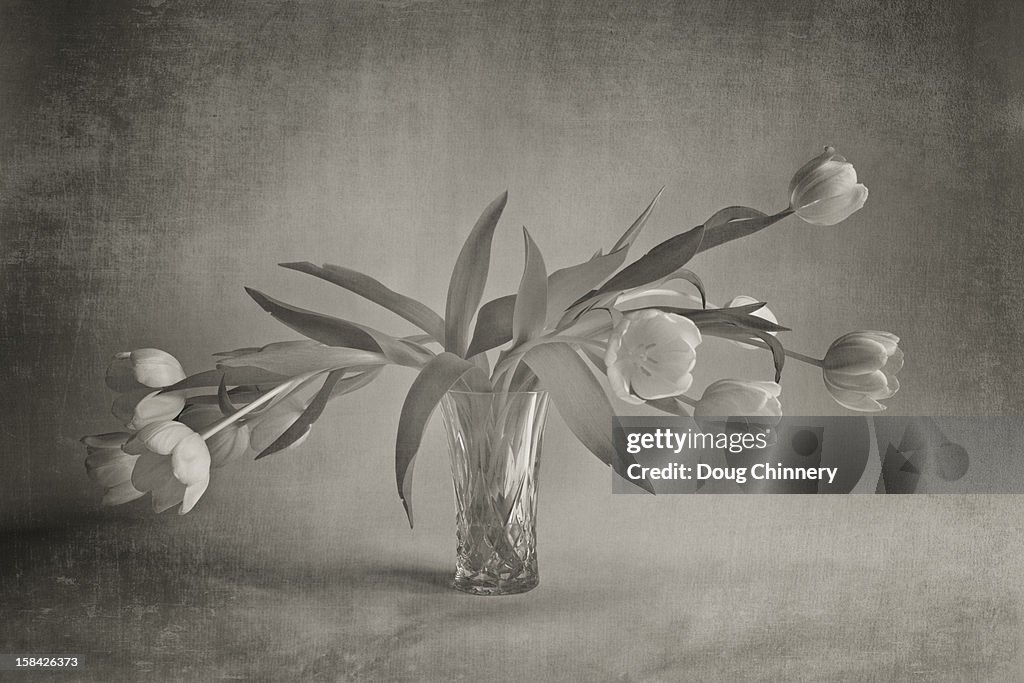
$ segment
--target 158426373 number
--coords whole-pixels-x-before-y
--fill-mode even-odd
[[[28,657],[18,656],[13,656],[13,668],[78,668],[80,659],[76,656],[32,656]]]

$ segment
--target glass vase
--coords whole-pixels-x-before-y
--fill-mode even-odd
[[[542,392],[479,393],[479,392],[448,391],[441,403],[451,460],[456,506],[457,559],[453,588],[477,595],[500,595],[521,593],[536,587],[539,581],[536,550],[536,523],[539,459],[548,406],[548,394]]]

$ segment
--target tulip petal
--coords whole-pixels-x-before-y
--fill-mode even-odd
[[[186,488],[183,495],[181,508],[179,510],[179,515],[183,515],[187,513],[193,508],[200,498],[205,492],[209,483],[209,478],[196,484],[191,485]]]
[[[171,455],[175,448],[188,436],[194,434],[193,430],[179,422],[165,420],[160,422],[156,422],[146,425],[138,434],[138,438],[143,441],[148,449],[160,455]]]
[[[146,452],[139,456],[136,461],[131,476],[131,480],[135,488],[142,491],[151,491],[159,487],[169,477],[173,478],[169,457]]]
[[[108,448],[119,449],[132,435],[126,432],[115,432],[82,437],[81,442],[87,446],[87,449],[110,449]]]
[[[190,430],[190,434],[185,437],[174,447],[171,457],[171,462],[174,475],[181,483],[191,486],[209,479],[210,461],[210,454],[205,442],[201,437]]]
[[[131,361],[134,367],[134,374],[139,383],[152,388],[161,388],[170,386],[186,378],[186,374],[181,365],[172,355],[159,349],[143,348],[131,352]]]
[[[614,394],[620,399],[631,404],[640,405],[645,402],[632,394],[627,376],[632,374],[631,369],[623,373],[622,363],[615,363],[607,367],[607,374],[610,386]]]
[[[133,501],[145,495],[145,492],[139,491],[135,489],[130,480],[121,483],[108,489],[101,500],[102,504],[108,506],[119,505]]]
[[[678,395],[686,391],[692,383],[693,379],[692,375],[688,373],[668,376],[658,373],[653,373],[642,367],[639,372],[633,374],[629,379],[633,393],[644,399],[654,399],[665,398]]]
[[[97,452],[87,457],[85,462],[88,476],[97,483],[107,488],[111,488],[131,480],[133,469],[139,456],[126,454],[119,449],[115,450],[111,449]]]
[[[175,392],[163,393],[155,391],[144,397],[135,405],[132,418],[126,425],[129,429],[139,430],[153,423],[172,420],[179,415],[185,405],[185,399],[183,395]]]

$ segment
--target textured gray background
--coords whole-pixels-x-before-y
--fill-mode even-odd
[[[528,225],[554,268],[610,244],[662,184],[668,186],[641,250],[733,203],[780,210],[791,171],[830,142],[852,159],[871,192],[867,207],[839,227],[818,229],[790,219],[761,235],[702,256],[694,264],[719,304],[741,293],[769,300],[796,349],[816,354],[849,329],[888,329],[902,336],[908,360],[890,410],[903,414],[1018,415],[1024,324],[1021,227],[1024,112],[1019,5],[1014,2],[359,2],[6,2],[0,3],[0,473],[0,652],[92,653],[84,679],[430,679],[1022,681],[1021,498],[992,496],[787,498],[611,496],[606,472],[554,419],[546,442],[540,510],[541,587],[525,596],[487,601],[445,590],[453,556],[452,506],[442,434],[432,425],[419,466],[417,529],[409,532],[393,488],[391,447],[408,370],[396,370],[330,411],[300,451],[218,472],[209,492],[190,516],[153,518],[145,502],[104,510],[84,474],[79,436],[115,429],[101,375],[111,352],[151,344],[173,352],[193,371],[208,367],[212,351],[294,338],[244,296],[243,283],[287,300],[397,332],[407,329],[369,304],[273,264],[293,260],[332,261],[361,269],[440,308],[455,253],[482,207],[506,187],[511,199],[496,241],[490,294],[512,290],[521,266],[520,225]],[[837,414],[813,372],[794,363],[783,380],[790,414]],[[728,360],[731,374],[767,377],[767,361],[708,344],[701,384]]]

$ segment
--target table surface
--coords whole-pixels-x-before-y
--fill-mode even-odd
[[[1024,503],[1012,496],[853,496],[831,497],[664,496],[660,500],[603,494],[583,496],[578,516],[561,514],[564,508],[542,505],[540,524],[541,586],[526,595],[484,598],[448,589],[453,544],[442,520],[412,532],[394,524],[373,534],[355,534],[344,524],[324,529],[269,515],[246,519],[217,516],[216,500],[201,516],[154,517],[142,508],[79,514],[59,524],[0,533],[0,585],[4,617],[0,622],[0,653],[80,654],[83,668],[65,680],[279,680],[864,681],[1022,681],[1020,580],[1024,563],[1018,521]]]

